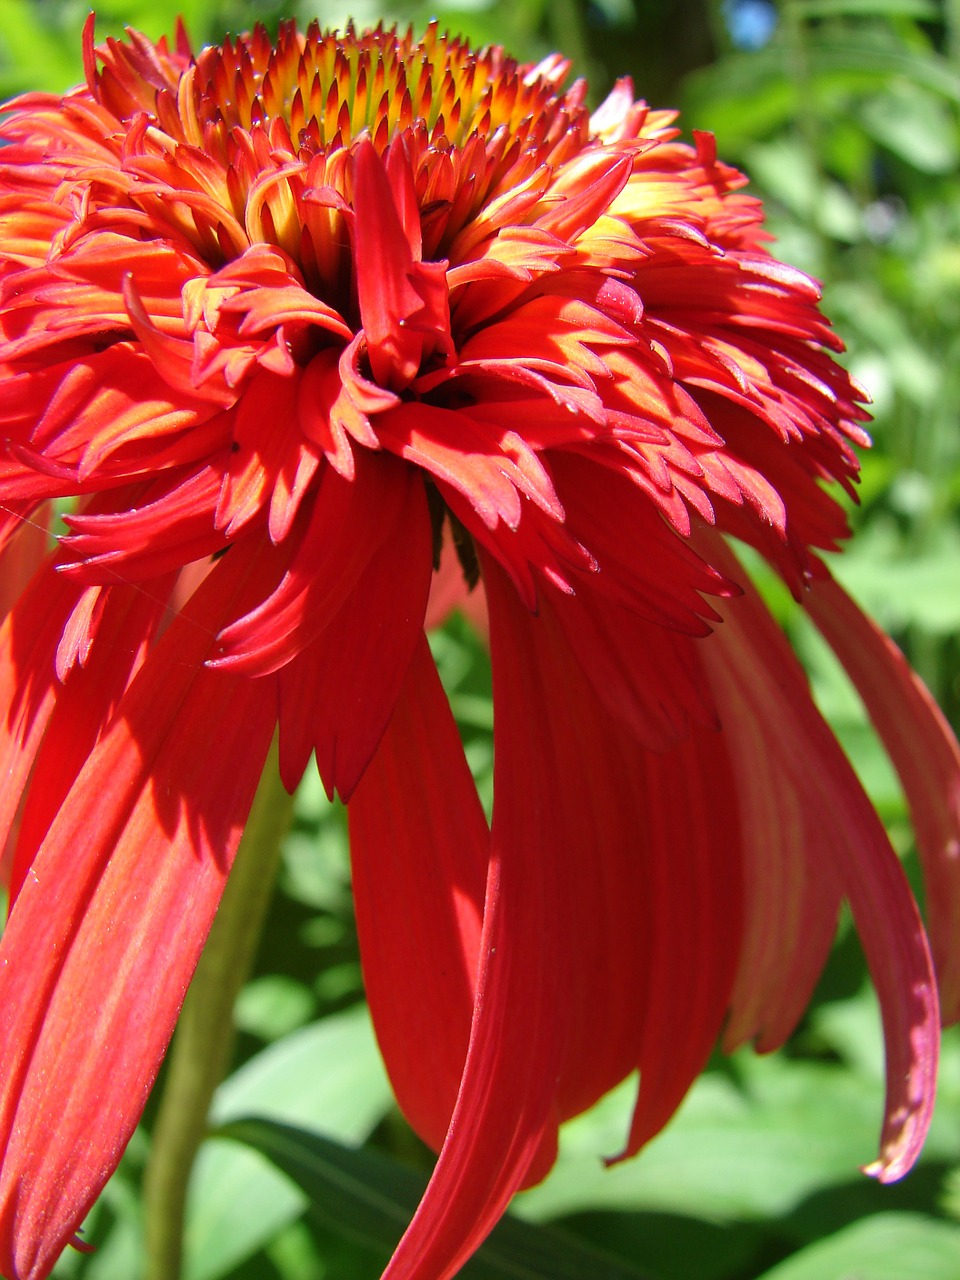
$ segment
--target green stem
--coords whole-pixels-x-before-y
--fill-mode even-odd
[[[233,1010],[235,999],[251,970],[279,864],[282,841],[292,814],[292,800],[281,786],[275,750],[269,757],[213,926],[185,1000],[167,1062],[167,1074],[151,1144],[151,1154],[144,1181],[146,1251],[145,1280],[178,1280],[181,1270],[187,1186],[195,1157],[203,1138],[211,1099],[229,1064],[234,1038]]]

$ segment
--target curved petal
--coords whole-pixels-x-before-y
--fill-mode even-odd
[[[424,565],[427,578],[432,557],[430,541],[423,542],[425,503],[422,486],[412,469],[390,456],[364,453],[358,460],[353,479],[346,480],[331,467],[326,468],[308,521],[298,544],[290,539],[289,567],[274,590],[249,613],[232,622],[220,635],[217,655],[210,665],[250,674],[271,674],[305,650],[325,631],[350,600],[357,600],[358,585],[378,558],[391,552],[405,564]]]
[[[362,140],[355,150],[354,255],[358,299],[371,368],[377,381],[385,387],[404,387],[414,378],[420,365],[428,333],[442,344],[449,339],[449,317],[445,262],[420,262],[419,217],[414,234],[410,206],[417,207],[409,161],[402,150],[403,142],[395,142],[391,148],[386,169],[370,140]]]
[[[5,845],[16,820],[24,791],[56,702],[59,686],[55,672],[55,659],[62,632],[83,588],[54,573],[52,555],[37,573],[0,625],[0,703],[6,710],[0,722],[0,827],[0,849]]]
[[[466,1055],[475,990],[490,833],[426,639],[422,636],[388,728],[349,805],[352,878],[367,998],[397,1100],[416,1131],[435,1149],[441,1145],[454,1105]]]
[[[640,1063],[641,1091],[629,1150],[658,1129],[675,1108],[710,1052],[727,1008],[739,942],[740,886],[736,855],[737,829],[730,775],[717,732],[704,728],[673,753],[660,757],[647,752],[602,704],[558,620],[569,602],[545,588],[536,617],[527,611],[506,574],[485,554],[483,569],[490,607],[495,709],[495,808],[473,1024],[459,1095],[430,1187],[386,1275],[429,1280],[453,1275],[492,1227],[516,1189],[543,1178],[554,1158],[559,1121],[587,1107]]]
[[[960,951],[955,944],[960,932],[960,747],[947,721],[896,645],[867,617],[833,579],[825,577],[816,581],[803,602],[858,690],[901,779],[910,808],[927,889],[926,904],[944,1019],[950,1021],[960,1018]]]
[[[291,791],[301,776],[312,749],[316,751],[318,769],[330,796],[336,790],[344,801],[349,800],[387,725],[423,627],[432,576],[432,533],[424,488],[416,474],[398,466],[389,487],[390,501],[385,510],[365,509],[365,523],[378,529],[378,543],[365,547],[366,561],[345,583],[334,577],[334,588],[346,597],[307,650],[280,672],[280,772]],[[343,481],[331,471],[339,484],[357,484]],[[320,580],[318,594],[328,585]],[[378,456],[377,467],[388,461]]]
[[[817,836],[807,849],[811,875],[836,878],[850,905],[879,999],[884,1028],[887,1063],[887,1098],[879,1158],[866,1170],[886,1182],[905,1175],[919,1153],[932,1115],[939,1044],[939,1012],[935,977],[922,922],[905,875],[876,814],[837,741],[812,702],[804,672],[786,640],[754,591],[737,601],[723,605],[724,623],[704,647],[704,660],[715,693],[739,782],[755,768],[756,741],[738,731],[746,716],[753,732],[760,731],[766,752],[779,763],[809,813]],[[720,569],[737,577],[737,564],[729,554],[729,570],[721,558]]]
[[[742,817],[745,904],[743,948],[722,1042],[727,1053],[752,1038],[759,1052],[774,1050],[786,1040],[807,1007],[835,940],[842,892],[828,858],[812,860],[809,853],[823,844],[822,817],[800,792],[780,750],[770,751],[769,738],[778,734],[778,725],[761,724],[732,683],[726,690],[724,718],[737,766],[736,785]]]
[[[163,473],[133,504],[117,512],[84,512],[63,517],[71,533],[60,541],[69,560],[63,571],[85,582],[113,583],[155,576],[224,550],[228,540],[214,527],[212,513],[222,481],[214,466],[207,464],[196,471]]]
[[[85,762],[112,717],[118,703],[144,659],[166,609],[173,584],[172,578],[125,589],[117,589],[108,594],[86,662],[71,669],[64,684],[57,687],[53,711],[35,763],[35,780],[27,792],[11,874],[11,901],[15,901],[40,843]]]
[[[0,1269],[13,1280],[37,1280],[45,1276],[111,1173],[141,1113],[221,893],[264,762],[276,718],[272,683],[230,678],[201,668],[220,619],[252,570],[246,557],[226,558],[174,622],[126,694],[111,727],[72,787],[34,860],[0,944]]]
[[[232,446],[224,473],[215,515],[215,526],[231,539],[244,526],[260,518],[269,509],[268,527],[272,541],[281,542],[289,530],[298,505],[291,476],[300,455],[301,438],[297,408],[298,379],[263,370],[251,379],[232,415]]]
[[[669,752],[644,752],[647,801],[643,818],[650,849],[647,885],[652,919],[646,1012],[639,1049],[640,1087],[627,1142],[620,1158],[634,1154],[665,1126],[706,1064],[722,1028],[741,949],[744,902],[741,817],[734,777],[723,734],[697,725],[687,740]]]
[[[477,990],[468,1050],[456,1105],[438,1162],[421,1204],[384,1274],[384,1280],[448,1280],[487,1236],[534,1165],[543,1175],[555,1157],[558,1120],[555,1093],[566,1034],[560,999],[563,979],[554,964],[562,955],[556,919],[557,876],[547,874],[548,860],[542,856],[541,804],[552,790],[538,674],[531,666],[531,645],[513,633],[507,602],[511,585],[490,591],[495,708],[514,700],[516,734],[497,734],[495,741],[497,807],[486,888]],[[517,640],[516,661],[500,661],[501,645],[508,651]],[[525,724],[518,711],[533,702],[536,714]],[[532,758],[525,759],[533,735],[536,739]]]

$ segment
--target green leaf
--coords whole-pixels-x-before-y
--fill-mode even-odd
[[[316,1001],[308,986],[285,974],[264,974],[250,981],[241,992],[235,1005],[234,1018],[238,1028],[265,1041],[274,1041],[290,1034],[316,1016]]]
[[[902,1213],[874,1214],[825,1239],[809,1246],[764,1274],[759,1280],[956,1280],[960,1269],[960,1227],[918,1214]]]
[[[882,25],[855,24],[809,28],[803,49],[809,65],[809,90],[814,93],[813,106],[801,97],[787,41],[777,39],[761,50],[730,55],[688,76],[684,84],[684,111],[687,118],[715,132],[722,141],[726,156],[755,140],[789,136],[801,105],[806,112],[819,110],[826,117],[848,110],[850,97],[869,91],[886,91],[890,84],[901,79],[954,103],[960,102],[960,75],[950,61],[938,54],[912,48]]]
[[[344,1147],[315,1134],[266,1120],[252,1118],[232,1122],[220,1130],[221,1136],[253,1147],[272,1160],[310,1197],[314,1212],[325,1226],[367,1244],[376,1244],[387,1254],[392,1251],[414,1212],[424,1189],[424,1179],[407,1167],[381,1153]],[[556,1280],[641,1280],[641,1272],[551,1228],[532,1225],[505,1217],[461,1274],[467,1280]]]
[[[345,1142],[362,1142],[390,1107],[392,1098],[365,1007],[327,1017],[266,1048],[231,1076],[217,1091],[211,1113],[212,1124],[219,1125],[251,1112],[291,1124],[307,1125]],[[203,1144],[191,1179],[185,1242],[185,1280],[218,1280],[264,1246],[282,1228],[302,1215],[308,1201],[261,1156],[214,1139]]]
[[[799,220],[815,220],[820,230],[837,240],[853,243],[862,237],[862,218],[854,200],[838,183],[822,181],[815,172],[805,148],[799,141],[778,137],[775,142],[750,146],[746,153],[746,167],[751,176],[767,194],[774,196]]]
[[[931,0],[793,0],[794,8],[802,19],[837,17],[877,17],[881,15],[894,15],[910,17],[922,20],[937,21],[940,17],[939,6]]]
[[[957,135],[952,112],[943,100],[928,93],[923,86],[904,82],[892,82],[884,91],[865,102],[861,108],[860,114],[867,131],[880,143],[922,172],[933,174],[946,174],[955,169],[958,157]]]
[[[605,1169],[601,1159],[622,1150],[636,1082],[628,1082],[562,1129],[559,1159],[549,1177],[540,1185],[522,1193],[513,1204],[517,1215],[535,1221],[555,1219],[586,1210],[658,1212],[728,1223],[785,1219],[810,1197],[828,1189],[855,1184],[866,1197],[882,1198],[889,1191],[859,1174],[857,1167],[874,1157],[883,1106],[883,1084],[837,1064],[791,1060],[782,1055],[758,1056],[744,1049],[728,1061],[735,1079],[711,1071],[700,1079],[667,1129],[635,1158]],[[935,1117],[926,1149],[930,1156],[955,1152],[959,1129],[948,1108],[942,1108]]]
[[[948,60],[935,54],[912,50],[901,41],[876,28],[852,28],[848,30],[816,32],[810,40],[809,54],[814,74],[862,72],[880,78],[899,75],[954,102],[960,101],[960,76]]]
[[[831,560],[831,567],[840,581],[886,629],[896,631],[910,624],[930,634],[947,636],[960,630],[960,536],[946,526],[932,545],[922,553],[907,558],[903,556],[867,554],[867,538],[863,535],[854,553]]]
[[[0,63],[2,67],[0,86],[4,95],[15,91],[44,89],[56,92],[63,91],[83,78],[79,30],[64,30],[62,23],[46,21],[27,0],[4,0],[0,17]]]

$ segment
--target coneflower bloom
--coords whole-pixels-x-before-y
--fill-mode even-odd
[[[960,766],[955,741],[901,658],[832,581],[817,552],[836,547],[847,527],[830,489],[852,489],[865,417],[810,279],[769,256],[759,205],[704,134],[682,143],[669,113],[647,109],[624,80],[592,116],[560,56],[530,67],[437,33],[281,31],[274,47],[263,29],[193,56],[182,29],[173,45],[136,35],[95,48],[91,22],[85,32],[86,84],[62,97],[29,93],[9,106],[0,158],[1,498],[7,565],[41,526],[58,534],[17,595],[0,630],[2,825],[12,841],[10,915],[0,950],[0,1269],[11,1280],[45,1277],[116,1164],[143,1107],[215,909],[278,722],[282,780],[295,788],[314,752],[326,788],[348,800],[356,905],[369,1003],[400,1107],[440,1156],[424,1200],[385,1274],[427,1280],[454,1274],[518,1190],[551,1168],[559,1127],[639,1066],[639,1097],[621,1154],[632,1154],[670,1118],[716,1042],[774,1048],[792,1031],[826,959],[842,900],[849,903],[880,998],[889,1087],[875,1175],[898,1178],[919,1152],[933,1101],[939,1020],[937,979],[913,896],[876,815],[811,698],[803,673],[727,540],[758,548],[807,606],[855,681],[905,783],[927,881],[939,993],[951,1017],[960,999]],[[494,687],[495,808],[487,825],[424,634],[428,597],[441,556],[487,604]]]

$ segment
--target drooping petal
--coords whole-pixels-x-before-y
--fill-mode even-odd
[[[539,856],[548,756],[538,735],[535,755],[524,760],[526,742],[506,734],[496,748],[497,805],[485,897],[478,980],[469,1044],[457,1100],[435,1171],[415,1216],[384,1273],[384,1280],[445,1280],[454,1275],[487,1234],[534,1166],[541,1176],[555,1159],[557,1120],[555,1090],[567,1032],[560,999],[563,976],[556,967],[561,958],[556,915],[557,876],[547,873],[548,862]],[[524,651],[509,674],[495,656],[511,627],[499,627],[499,609],[491,603],[496,698],[520,695],[529,657]],[[507,776],[514,780],[506,791],[499,779]]]
[[[366,990],[379,1042],[398,1102],[422,1138],[439,1149],[452,1114],[466,1054],[475,990],[490,834],[452,715],[425,638],[421,638],[390,724],[351,801],[349,809],[352,878]]]
[[[41,567],[46,558],[49,547],[49,512],[47,508],[41,508],[34,514],[21,519],[20,513],[1,512],[10,522],[10,532],[6,539],[0,532],[0,544],[3,550],[3,574],[0,580],[0,620],[6,615],[12,606],[27,588],[33,576]]]
[[[796,1027],[827,961],[836,934],[842,890],[828,858],[811,859],[810,852],[824,845],[822,816],[799,790],[782,751],[769,751],[769,736],[776,728],[763,726],[731,685],[725,692],[724,727],[736,740],[736,757],[740,765],[735,781],[742,818],[745,904],[743,947],[731,1001],[730,1017],[724,1030],[723,1047],[728,1052],[751,1039],[760,1053],[779,1047]]]
[[[461,1088],[432,1182],[386,1276],[422,1279],[451,1276],[487,1233],[516,1188],[543,1177],[554,1157],[558,1122],[583,1109],[640,1064],[641,1086],[630,1149],[661,1127],[703,1066],[723,1022],[739,944],[740,880],[736,858],[737,826],[731,779],[717,732],[703,727],[676,755],[660,758],[647,752],[597,699],[558,622],[567,602],[545,590],[537,617],[528,613],[504,573],[485,555],[484,578],[490,603],[495,709],[495,803],[476,1004]]]
[[[57,575],[50,557],[45,568],[38,573],[0,625],[0,697],[6,710],[0,725],[0,775],[5,780],[0,792],[0,847],[6,844],[20,806],[34,762],[56,702],[55,656],[64,625],[82,589]]]
[[[691,724],[716,722],[712,699],[698,660],[696,643],[688,636],[671,632],[596,593],[584,592],[567,600],[557,619],[591,693],[614,721],[624,725],[634,742],[656,752],[674,748],[686,738]],[[638,667],[638,654],[644,655]]]
[[[960,1017],[960,953],[955,942],[960,933],[960,747],[943,714],[895,644],[858,607],[836,581],[825,575],[813,584],[805,601],[807,609],[853,680],[900,777],[909,804],[927,889],[926,906],[944,1019],[951,1022]]]
[[[819,839],[805,850],[812,862],[809,874],[835,879],[848,900],[879,999],[884,1028],[887,1064],[887,1099],[879,1156],[866,1170],[886,1182],[905,1175],[920,1151],[932,1113],[939,1045],[939,1011],[935,976],[923,926],[909,885],[879,819],[836,740],[812,702],[805,675],[783,635],[754,591],[723,608],[724,623],[704,649],[704,659],[715,693],[736,772],[741,780],[754,768],[755,734],[760,732],[767,753],[779,763],[819,825]],[[736,577],[736,563],[728,552],[719,563]],[[737,726],[748,715],[749,732],[739,738]]]
[[[643,839],[649,843],[648,872],[643,890],[650,898],[650,954],[646,976],[647,1004],[638,1056],[640,1085],[628,1138],[620,1158],[634,1154],[666,1125],[707,1063],[727,1014],[743,936],[744,872],[741,849],[743,822],[726,742],[716,729],[695,725],[684,743],[670,752],[644,752],[646,799]]]
[[[84,662],[69,672],[64,687],[56,689],[56,700],[34,767],[41,783],[32,785],[27,793],[11,873],[11,903],[16,898],[43,837],[132,679],[138,671],[165,613],[173,584],[168,577],[109,594],[97,626],[96,644],[92,644]],[[55,585],[44,578],[47,587]]]
[[[301,539],[291,555],[290,565],[273,592],[248,614],[234,621],[222,632],[214,665],[239,671],[266,673],[275,671],[309,646],[323,631],[355,591],[357,582],[372,559],[392,539],[402,543],[403,524],[416,480],[411,470],[398,465],[393,458],[372,458],[368,454],[352,479],[346,480],[331,468],[326,468]]]
[[[288,785],[299,780],[311,748],[316,752],[317,766],[329,795],[336,791],[344,801],[349,800],[382,736],[422,632],[431,581],[431,526],[422,484],[416,473],[393,477],[392,496],[401,499],[380,531],[385,534],[352,584],[352,590],[302,657],[280,671],[280,768]],[[382,465],[388,460],[378,457],[374,465]]]
[[[0,1182],[0,1268],[13,1280],[36,1280],[47,1273],[117,1163],[143,1107],[217,904],[254,793],[275,724],[275,694],[268,683],[238,679],[201,669],[214,637],[215,623],[251,572],[245,556],[219,566],[167,632],[124,698],[113,724],[82,770],[35,857],[0,944],[0,1143],[4,1152]]]

